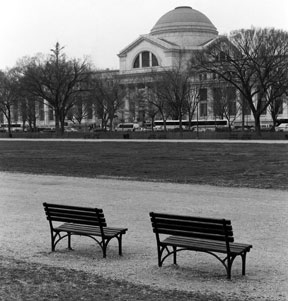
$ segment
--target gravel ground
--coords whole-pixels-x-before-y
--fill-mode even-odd
[[[1,244],[0,255],[23,260],[46,264],[56,267],[67,267],[115,279],[123,279],[139,284],[146,284],[156,287],[218,294],[224,300],[232,300],[237,297],[243,300],[288,300],[288,238],[287,234],[288,218],[288,191],[214,187],[210,186],[128,181],[109,179],[95,179],[4,173],[0,173],[0,238]],[[247,258],[246,277],[241,275],[241,258],[235,260],[232,271],[232,281],[227,281],[224,267],[213,257],[204,253],[182,252],[178,254],[178,266],[172,266],[172,259],[168,258],[163,267],[158,269],[155,238],[152,232],[149,217],[149,211],[224,218],[231,219],[236,242],[252,243],[253,247]],[[109,226],[128,227],[128,232],[123,238],[123,256],[119,258],[116,240],[109,245],[107,258],[103,260],[101,250],[92,239],[81,237],[72,237],[72,246],[76,250],[68,252],[65,240],[57,246],[57,252],[50,253],[50,235],[48,223],[45,219],[42,201],[56,203],[97,207],[103,208]]]

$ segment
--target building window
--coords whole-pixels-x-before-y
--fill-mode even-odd
[[[48,111],[48,115],[49,121],[53,121],[54,119],[54,115],[53,108],[49,107]]]
[[[200,101],[207,101],[207,89],[205,88],[203,88],[199,90],[199,93]]]
[[[228,110],[229,115],[234,115],[235,117],[237,112],[236,97],[236,89],[233,87],[228,87],[226,91],[227,96]]]
[[[207,117],[207,102],[200,102],[200,117]]]
[[[40,102],[39,103],[39,117],[40,121],[44,121],[44,116],[45,118],[44,113],[44,102],[42,101]]]
[[[93,109],[92,104],[88,104],[87,111],[87,119],[93,119]]]
[[[274,109],[277,114],[283,114],[283,99],[281,98],[277,98],[275,101],[274,107],[275,107]]]
[[[226,56],[225,52],[221,51],[219,55],[219,60],[222,61],[226,60]]]
[[[200,73],[199,75],[199,79],[200,81],[204,81],[207,80],[207,73]]]
[[[207,107],[207,89],[205,88],[199,90],[200,109],[200,117],[207,117],[208,110]]]
[[[149,67],[150,64],[149,59],[149,54],[151,54],[147,51],[143,51],[145,52],[142,52],[142,67]]]
[[[283,114],[283,99],[281,98],[279,99],[277,99],[278,107],[278,114]]]
[[[143,68],[159,66],[158,60],[157,59],[155,55],[151,52],[147,51],[142,51],[144,52],[139,53],[136,57],[133,64],[133,68]]]
[[[242,94],[240,95],[242,106],[242,113],[243,115],[247,115],[247,116],[251,115],[251,109],[248,102]]]
[[[262,115],[266,115],[267,113],[267,106],[265,109],[266,102],[264,98],[263,97],[262,99],[260,94],[258,94],[258,102],[260,102],[261,114]]]
[[[13,110],[12,108],[13,114],[13,120],[14,122],[18,122],[18,102],[15,102],[13,106]]]

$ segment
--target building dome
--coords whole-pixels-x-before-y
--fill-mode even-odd
[[[216,28],[209,19],[202,13],[187,6],[180,6],[182,7],[177,7],[173,10],[163,15],[157,22],[151,30],[150,34],[159,38],[163,38],[169,41],[177,44],[184,47],[195,46],[199,45],[204,42],[216,37],[219,34]]]

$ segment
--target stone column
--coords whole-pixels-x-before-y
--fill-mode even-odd
[[[214,116],[214,104],[213,89],[211,87],[207,87],[207,119],[212,119],[212,121],[215,117]]]

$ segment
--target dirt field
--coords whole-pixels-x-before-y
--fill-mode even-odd
[[[227,188],[199,185],[175,184],[150,182],[138,182],[115,180],[35,175],[12,173],[0,173],[0,215],[1,225],[0,238],[1,244],[0,255],[46,264],[57,267],[67,267],[92,273],[115,279],[125,279],[134,283],[147,284],[156,287],[192,291],[201,291],[217,293],[221,297],[231,300],[235,297],[245,300],[288,300],[288,258],[287,254],[288,244],[287,230],[288,222],[288,191],[241,188]],[[149,217],[149,211],[216,217],[231,219],[237,242],[251,243],[253,247],[247,258],[247,276],[241,277],[241,259],[235,260],[232,271],[232,281],[226,280],[226,273],[222,265],[212,256],[194,252],[179,252],[178,266],[172,266],[172,258],[167,260],[162,268],[158,269],[155,238],[152,232]],[[128,232],[123,238],[123,257],[119,258],[116,241],[109,246],[106,260],[102,259],[100,248],[91,239],[80,237],[72,237],[72,245],[76,251],[67,251],[65,241],[58,245],[58,251],[50,254],[50,235],[48,223],[45,219],[42,202],[48,202],[97,207],[103,208],[109,225],[128,227]]]

